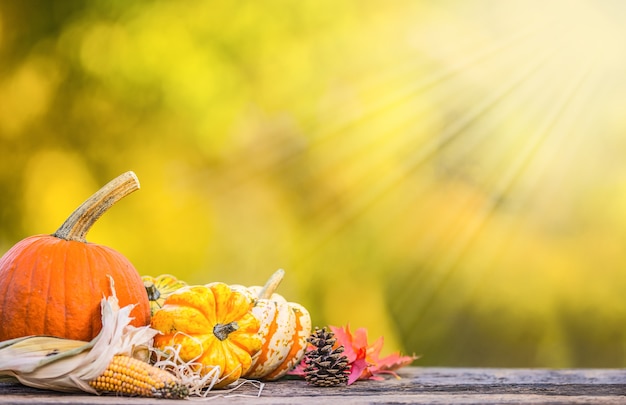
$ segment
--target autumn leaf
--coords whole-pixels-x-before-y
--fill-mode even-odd
[[[350,368],[350,374],[347,384],[349,385],[358,380],[383,380],[382,374],[389,374],[399,378],[395,371],[402,367],[409,365],[419,357],[413,356],[402,356],[397,352],[381,358],[380,354],[383,346],[384,340],[382,336],[376,340],[373,344],[369,345],[367,338],[367,329],[363,328],[355,329],[354,334],[350,331],[349,324],[344,327],[329,326],[336,339],[335,348],[343,345],[344,349],[343,354],[347,357]],[[305,365],[301,363],[288,374],[303,377]]]
[[[369,366],[366,359],[366,352],[365,348],[360,348],[356,354],[356,359],[349,361],[349,365],[351,366],[347,384],[348,386],[358,380],[362,375],[367,374],[367,370]]]
[[[367,329],[363,328],[357,328],[352,335],[348,324],[344,327],[329,326],[337,338],[336,345],[344,345],[344,353],[352,366],[348,384],[350,384],[358,380],[364,380],[368,379],[379,380],[383,378],[379,374],[390,374],[398,378],[400,377],[394,371],[410,364],[418,357],[414,356],[402,356],[396,352],[381,358],[380,355],[383,345],[385,339],[381,336],[371,345],[368,344],[367,333]]]

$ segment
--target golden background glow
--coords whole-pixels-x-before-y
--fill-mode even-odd
[[[126,255],[142,274],[170,273],[195,284],[216,281],[259,285],[278,267],[288,271],[281,293],[311,309],[314,324],[366,326],[373,338],[384,334],[387,349],[423,355],[417,365],[588,367],[625,367],[626,334],[626,73],[626,6],[619,1],[529,0],[480,1],[342,0],[14,2],[0,5],[0,246],[2,252],[27,235],[53,232],[78,204],[110,179],[127,170],[135,170],[143,188],[110,210],[89,233],[89,240],[112,247]]]

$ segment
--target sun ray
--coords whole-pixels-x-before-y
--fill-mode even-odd
[[[395,297],[400,301],[410,302],[414,319],[412,323],[414,327],[418,325],[422,314],[433,302],[454,269],[467,253],[489,219],[494,213],[498,204],[492,200],[492,204],[485,206],[468,221],[454,238],[454,245],[449,246],[444,257],[440,259],[436,258],[423,277],[415,278],[402,296]],[[541,126],[533,135],[519,154],[504,171],[496,185],[497,195],[507,195],[526,173],[529,165],[534,164],[537,156],[542,145],[556,133],[555,126],[561,123],[573,101],[580,96],[579,92],[589,75],[590,67],[585,66],[579,76],[571,84],[567,92],[555,96],[559,97],[553,108],[546,116]],[[421,294],[417,297],[411,291],[419,284]],[[473,274],[475,282],[479,283],[482,278],[480,274]],[[497,246],[494,246],[493,252],[498,252]],[[488,264],[489,259],[483,261]]]
[[[555,197],[562,193],[569,194],[568,190],[563,190],[564,186],[569,186],[567,177],[577,163],[576,157],[583,153],[585,134],[592,130],[593,124],[586,112],[589,108],[590,100],[596,100],[601,94],[602,75],[596,64],[590,64],[588,68],[581,71],[580,82],[572,84],[579,87],[572,89],[571,99],[563,99],[562,112],[559,117],[554,116],[553,122],[546,121],[544,127],[547,136],[542,141],[541,147],[537,149],[532,160],[508,187],[506,193],[515,195],[515,206],[504,207],[509,216],[524,212],[533,212],[532,205],[542,204],[541,198],[551,205],[559,205],[564,199]],[[505,228],[508,234],[501,233],[493,239],[500,242],[492,247],[489,258],[485,258],[486,264],[482,272],[474,272],[474,291],[468,293],[468,300],[477,299],[482,292],[477,286],[481,281],[499,271],[498,266],[488,265],[505,261],[507,249],[506,245],[511,242],[507,235],[514,235],[522,232],[522,222],[509,221]],[[561,232],[559,219],[550,221],[546,216],[569,209],[562,206],[550,209],[550,213],[541,214],[542,227],[548,227],[547,232]]]
[[[395,63],[395,67],[368,75],[361,81],[356,82],[357,90],[365,95],[379,94],[373,97],[363,96],[369,101],[357,108],[353,105],[336,104],[328,107],[325,115],[318,115],[303,119],[303,126],[300,130],[307,133],[306,145],[295,147],[279,137],[268,136],[258,139],[254,147],[263,151],[274,150],[282,153],[271,154],[265,153],[249,164],[246,171],[241,173],[237,178],[230,178],[228,188],[235,188],[271,171],[289,170],[290,166],[296,164],[305,154],[313,150],[328,148],[328,144],[343,139],[347,146],[344,154],[352,155],[352,148],[359,148],[363,143],[362,139],[351,141],[345,134],[352,132],[379,117],[386,119],[394,109],[409,105],[426,92],[446,90],[459,91],[453,80],[469,69],[476,69],[495,60],[505,61],[506,65],[513,67],[531,56],[535,60],[541,58],[533,54],[536,50],[531,39],[545,33],[553,21],[542,21],[501,38],[497,42],[486,46],[442,69],[433,70],[428,68],[429,62],[416,51],[406,56],[404,60]],[[340,161],[342,156],[327,156],[324,163],[330,167]],[[460,98],[460,94],[450,95],[443,94],[442,97],[453,97]],[[385,137],[385,131],[381,131],[380,136]],[[408,120],[416,118],[408,116]]]
[[[528,231],[535,221],[542,238],[549,232],[545,195],[577,183],[567,178],[567,169],[577,170],[575,162],[590,142],[581,125],[602,113],[590,103],[606,71],[606,62],[617,63],[610,50],[589,48],[594,43],[577,31],[575,23],[557,19],[520,32],[515,24],[507,33],[517,33],[479,42],[478,48],[444,55],[422,49],[404,53],[386,71],[359,70],[360,76],[345,81],[356,101],[342,104],[342,98],[332,99],[323,109],[294,121],[284,132],[295,131],[303,143],[294,146],[292,136],[261,136],[250,143],[258,152],[254,160],[223,182],[225,193],[256,180],[277,177],[289,184],[287,193],[301,208],[296,214],[306,229],[294,236],[294,266],[306,269],[337,258],[347,273],[386,272],[358,256],[353,264],[367,269],[350,269],[349,253],[336,251],[350,245],[356,254],[376,256],[377,242],[385,246],[378,250],[393,257],[395,268],[388,271],[403,288],[393,292],[394,305],[411,308],[411,315],[403,320],[406,341],[415,341],[416,327],[446,305],[443,295],[462,285],[465,290],[452,299],[459,306],[485,292],[481,283],[495,272],[507,273],[511,251],[518,251],[534,235]],[[333,277],[328,274],[303,270],[307,277]],[[365,229],[362,241],[357,231]]]
[[[502,84],[496,92],[483,100],[462,117],[454,122],[436,138],[424,140],[420,137],[416,140],[411,137],[385,137],[389,130],[377,139],[376,148],[369,148],[359,145],[367,152],[375,152],[368,154],[369,159],[365,159],[359,154],[353,154],[358,147],[353,146],[345,156],[365,164],[365,169],[353,178],[346,182],[348,189],[344,189],[343,193],[359,197],[352,200],[349,212],[341,216],[327,216],[333,207],[331,202],[321,205],[315,215],[319,217],[318,223],[321,228],[318,234],[321,238],[313,243],[308,254],[312,254],[360,216],[379,199],[389,193],[391,189],[401,186],[411,172],[415,172],[424,164],[428,162],[443,148],[458,137],[462,135],[467,128],[486,114],[499,103],[527,81],[550,59],[550,53],[529,64],[520,73],[507,83]],[[403,150],[414,151],[409,156],[405,157],[402,170],[398,170],[380,174],[379,168],[380,164],[376,160],[385,159]],[[345,162],[340,160],[339,164],[332,165],[328,164],[326,169],[319,172],[319,176],[325,177],[344,169]],[[415,117],[408,117],[409,122],[414,126],[420,125],[415,123]],[[376,182],[370,182],[371,178],[376,178]],[[379,174],[373,177],[375,171]]]
[[[516,44],[539,32],[542,27],[535,27],[531,29],[514,35],[508,38],[504,38],[497,43],[485,49],[481,49],[477,52],[464,60],[459,61],[443,70],[437,70],[430,75],[414,81],[415,76],[424,68],[425,61],[417,56],[412,60],[397,64],[396,68],[389,71],[384,71],[376,75],[363,85],[365,94],[381,87],[386,87],[388,82],[394,82],[406,77],[402,85],[397,87],[394,91],[385,93],[359,110],[348,108],[342,109],[340,105],[329,109],[333,114],[325,118],[323,126],[313,125],[317,129],[312,131],[312,137],[315,143],[321,143],[328,139],[332,140],[334,136],[348,127],[388,109],[400,103],[405,102],[418,94],[443,84],[468,68],[484,63],[490,59],[498,57],[504,52],[514,50]]]

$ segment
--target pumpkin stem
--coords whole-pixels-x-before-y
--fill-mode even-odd
[[[233,321],[227,324],[219,324],[219,323],[214,326],[213,331],[214,335],[221,341],[225,341],[230,333],[235,331],[239,329],[239,327],[236,321]]]
[[[65,221],[52,236],[66,240],[86,242],[86,235],[95,222],[99,219],[101,215],[117,202],[124,197],[140,188],[139,180],[133,171],[129,171],[112,180],[95,193],[79,206]]]
[[[261,290],[258,295],[258,299],[269,299],[275,291],[285,275],[285,271],[283,269],[279,269],[274,273],[272,274],[264,286]]]

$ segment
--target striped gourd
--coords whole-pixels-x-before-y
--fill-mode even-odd
[[[112,394],[126,396],[133,396],[163,398],[185,398],[188,394],[188,387],[182,384],[173,374],[142,361],[125,355],[115,355],[107,368],[100,376],[89,382],[89,385],[101,394]]]
[[[164,274],[156,277],[148,276],[142,276],[142,280],[144,284],[150,304],[151,316],[153,316],[163,305],[166,298],[179,289],[187,285],[185,281],[179,280],[175,277],[169,274]]]
[[[311,320],[309,312],[300,304],[288,301],[282,296],[274,292],[284,275],[284,271],[280,269],[272,275],[264,287],[256,286],[249,287],[235,286],[231,287],[243,290],[255,297],[255,304],[252,310],[253,315],[258,318],[261,324],[259,331],[262,338],[262,347],[253,360],[252,366],[244,376],[246,378],[270,381],[279,379],[298,364],[303,357],[307,346],[307,339],[311,332]]]

